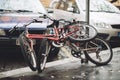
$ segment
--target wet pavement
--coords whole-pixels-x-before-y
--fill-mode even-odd
[[[80,60],[77,59],[73,60],[73,58],[69,59],[65,59],[61,60],[62,61],[64,62],[62,63],[58,61],[52,61],[56,63],[57,63],[57,65],[53,65],[51,61],[50,63],[52,64],[50,67],[48,62],[47,65],[47,66],[43,72],[39,74],[37,72],[33,72],[29,70],[26,67],[26,72],[21,73],[23,74],[18,74],[10,76],[8,76],[0,78],[0,80],[120,80],[120,48],[116,48],[112,50],[114,50],[114,55],[112,60],[108,65],[102,66],[97,66],[89,62],[88,64],[82,64],[81,65]],[[19,72],[19,68],[18,70],[17,68],[16,72]],[[1,71],[0,76],[0,77],[2,76]],[[67,60],[69,61],[67,62],[66,60]],[[22,69],[20,70],[21,72],[22,70]],[[24,64],[23,66],[25,66]]]

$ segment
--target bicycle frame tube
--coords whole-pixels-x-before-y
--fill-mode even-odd
[[[54,36],[55,35],[45,34],[26,34],[27,37],[33,39],[41,39],[46,38],[52,40],[57,40],[55,41],[59,40],[59,38]]]
[[[61,39],[67,38],[68,36],[73,34],[80,29],[76,28],[76,26],[69,26],[69,28],[74,28],[75,30],[71,32],[66,33],[65,35],[60,38],[59,36],[60,36],[59,30],[64,30],[64,28],[58,28],[54,27],[55,34],[46,34],[48,33],[44,34],[32,34],[28,33],[27,32],[26,37],[33,39],[41,39],[46,38],[50,40],[57,41]]]
[[[68,37],[68,36],[73,34],[78,31],[79,31],[78,27],[77,29],[76,26],[69,26],[69,28],[74,28],[75,30],[66,34],[66,37]]]

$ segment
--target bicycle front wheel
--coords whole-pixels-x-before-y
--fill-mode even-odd
[[[113,52],[111,46],[104,40],[100,38],[96,38],[86,43],[86,49],[85,54],[88,59],[93,63],[97,65],[101,65],[99,66],[104,65],[105,65],[109,63],[111,60],[113,56]]]
[[[97,34],[97,30],[93,27],[94,26],[88,25],[84,22],[76,22],[76,23],[68,25],[68,27],[67,28],[69,33],[73,33],[69,36],[69,40],[73,42],[74,42],[77,41],[75,42],[82,41],[88,41],[96,37]],[[74,30],[79,29],[76,31]]]
[[[37,70],[38,68],[38,73],[40,73],[44,70],[46,62],[47,62],[47,58],[51,47],[49,44],[48,40],[46,39],[42,39],[41,43],[38,54],[38,61],[36,62],[38,62],[37,66],[38,66]]]
[[[32,71],[36,71],[37,65],[37,61],[35,52],[33,48],[31,48],[31,39],[28,39],[23,32],[19,37],[19,41],[22,52],[25,59],[28,65]]]

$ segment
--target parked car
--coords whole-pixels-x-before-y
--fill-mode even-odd
[[[89,14],[90,25],[93,25],[97,30],[99,34],[98,35],[103,38],[109,41],[110,42],[116,43],[120,43],[120,10],[112,4],[106,0],[90,0],[90,16]],[[62,1],[58,0],[52,0],[52,1],[49,6],[49,7],[53,9],[53,13],[52,16],[54,16],[54,17],[59,19],[60,18],[66,19],[67,20],[76,19],[74,20],[86,21],[86,0],[60,0]]]
[[[17,30],[12,33],[9,32],[9,31],[12,27],[17,26],[15,25],[21,26],[29,22],[33,19],[38,18],[42,20],[42,23],[33,23],[30,25],[28,27],[30,33],[43,33],[46,29],[48,25],[52,24],[52,21],[49,19],[39,18],[45,15],[49,15],[48,14],[46,10],[43,6],[39,0],[0,0],[0,50],[5,47],[5,48],[9,48],[14,50],[15,49],[17,48],[18,50],[20,49],[19,44],[18,37],[20,34],[24,29],[23,27],[21,30]],[[57,48],[53,46],[52,47],[50,51],[50,54],[48,59],[49,59],[48,61],[57,56],[58,52],[59,52],[59,48]],[[40,42],[41,44],[40,40],[34,40],[35,44],[35,48],[36,52],[39,50]]]
[[[10,35],[9,30],[13,27],[18,24],[18,25],[22,25],[26,23],[35,18],[39,18],[39,17],[44,15],[42,14],[46,14],[47,16],[47,13],[45,9],[42,4],[41,4],[39,0],[1,0],[0,3],[0,46],[6,46],[10,45],[15,46],[20,44],[18,43],[17,39],[19,35],[20,34],[18,30],[14,32],[11,34]],[[49,19],[43,19],[43,23],[34,23],[32,24],[28,27],[30,32],[33,33],[42,33],[46,28],[46,27],[48,24],[47,20]]]

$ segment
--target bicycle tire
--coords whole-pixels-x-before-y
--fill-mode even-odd
[[[38,58],[37,63],[38,61],[37,65],[38,73],[40,73],[44,70],[47,60],[47,58],[49,54],[50,48],[49,43],[47,39],[42,39],[41,43],[38,54]]]
[[[37,65],[37,60],[36,55],[34,49],[31,48],[30,45],[31,47],[29,40],[25,35],[23,32],[19,37],[19,41],[22,52],[25,60],[28,65],[32,71],[36,71]]]
[[[97,31],[93,26],[89,25],[88,25],[84,22],[76,22],[76,23],[68,25],[67,30],[68,28],[68,32],[70,32],[74,31],[74,29],[78,28],[79,30],[75,32],[75,33],[69,36],[69,40],[73,42],[75,42],[82,41],[80,42],[84,41],[88,41],[95,38],[97,35]],[[69,26],[73,26],[76,28],[69,28]]]
[[[89,48],[90,48],[92,49],[88,51],[84,51],[86,56],[88,59],[90,61],[95,64],[99,66],[108,64],[112,59],[113,55],[113,52],[111,47],[107,41],[103,39],[99,38],[94,38],[94,39],[86,43],[86,49]],[[91,48],[95,48],[95,47],[98,49],[94,49],[97,51],[95,51]]]

